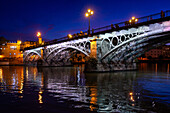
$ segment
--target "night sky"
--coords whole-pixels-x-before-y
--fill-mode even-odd
[[[146,16],[151,14],[158,13],[162,10],[165,11],[170,9],[170,0],[0,0],[0,36],[4,36],[6,39],[15,41],[15,40],[19,39],[23,41],[28,40],[37,40],[36,34],[39,30],[42,34],[42,38],[48,40],[56,39],[65,36],[70,33],[73,34],[81,31],[86,31],[88,28],[88,18],[85,17],[85,13],[88,8],[94,9],[94,14],[91,18],[91,26],[94,28],[101,27],[112,24],[128,20],[133,16],[138,17]]]

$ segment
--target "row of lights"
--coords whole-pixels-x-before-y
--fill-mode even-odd
[[[132,17],[129,21],[129,23],[134,23],[138,21],[138,19],[134,17]]]
[[[89,8],[85,14],[86,17],[89,17],[89,27],[88,32],[90,35],[90,16],[94,14],[94,11],[90,9]],[[138,21],[138,19],[134,17],[132,17],[129,21],[130,24],[133,24]],[[40,37],[41,35],[41,33],[39,31],[37,34],[37,37]],[[68,34],[68,37],[70,38],[74,37],[70,34]]]
[[[89,8],[85,14],[86,17],[89,17],[89,31],[88,29],[90,35],[90,16],[94,14],[94,13],[95,12],[90,9]],[[134,23],[138,22],[138,19],[134,17],[132,17],[129,21],[130,24],[134,24]],[[70,34],[68,34],[68,38],[72,38],[73,36]]]

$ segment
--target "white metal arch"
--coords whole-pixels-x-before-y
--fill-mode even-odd
[[[102,60],[105,58],[118,48],[126,44],[127,43],[134,41],[139,38],[142,38],[152,35],[159,33],[163,32],[162,31],[162,30],[157,29],[159,30],[155,30],[139,35],[138,35],[134,37],[130,38],[130,39],[123,42],[116,46],[104,55],[101,59]]]
[[[88,56],[90,55],[86,52],[76,47],[72,46],[63,46],[61,47],[55,48],[53,51],[53,52],[58,49],[61,49],[56,53],[54,53],[56,54],[52,56],[52,58],[58,54],[59,53],[67,49],[74,49],[81,52],[82,53],[87,56]],[[52,54],[48,54],[47,58],[46,59],[51,55]],[[52,52],[51,51],[51,53],[52,53]]]
[[[31,52],[30,50],[24,58],[23,61],[25,61],[25,60],[29,54],[34,53],[36,54],[43,60],[41,57],[41,55],[37,52],[32,50]]]

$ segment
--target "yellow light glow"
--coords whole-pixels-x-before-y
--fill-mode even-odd
[[[129,20],[130,24],[132,21],[133,20]]]
[[[136,22],[139,20],[136,18],[135,21]]]
[[[40,37],[41,35],[41,33],[39,32],[37,32],[37,37]]]
[[[70,34],[67,35],[69,36],[67,37],[72,38],[72,35]]]
[[[93,13],[95,12],[91,11],[91,15],[95,14]]]
[[[17,40],[17,44],[21,44],[23,42],[21,40]]]
[[[132,17],[132,20],[135,20],[135,17]]]
[[[1,67],[0,70],[0,80],[1,84],[3,80],[2,70],[3,71]]]
[[[89,14],[91,11],[91,9],[88,9]]]
[[[3,58],[5,56],[1,55],[0,54],[0,58]]]
[[[84,15],[87,17],[90,15],[87,13]]]
[[[130,91],[129,95],[133,95],[132,91],[131,93]]]

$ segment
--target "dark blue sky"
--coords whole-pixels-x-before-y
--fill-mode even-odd
[[[88,18],[85,17],[85,13],[88,8],[94,9],[94,14],[91,18],[91,25],[93,28],[100,27],[128,20],[133,16],[138,17],[149,15],[155,13],[157,13],[161,11],[170,10],[170,0],[0,0],[0,36],[4,36],[6,39],[13,40],[21,39],[22,40],[37,40],[36,32],[40,31],[42,33],[42,37],[50,40],[63,37],[70,33],[76,33],[82,30],[85,31],[88,29]]]

